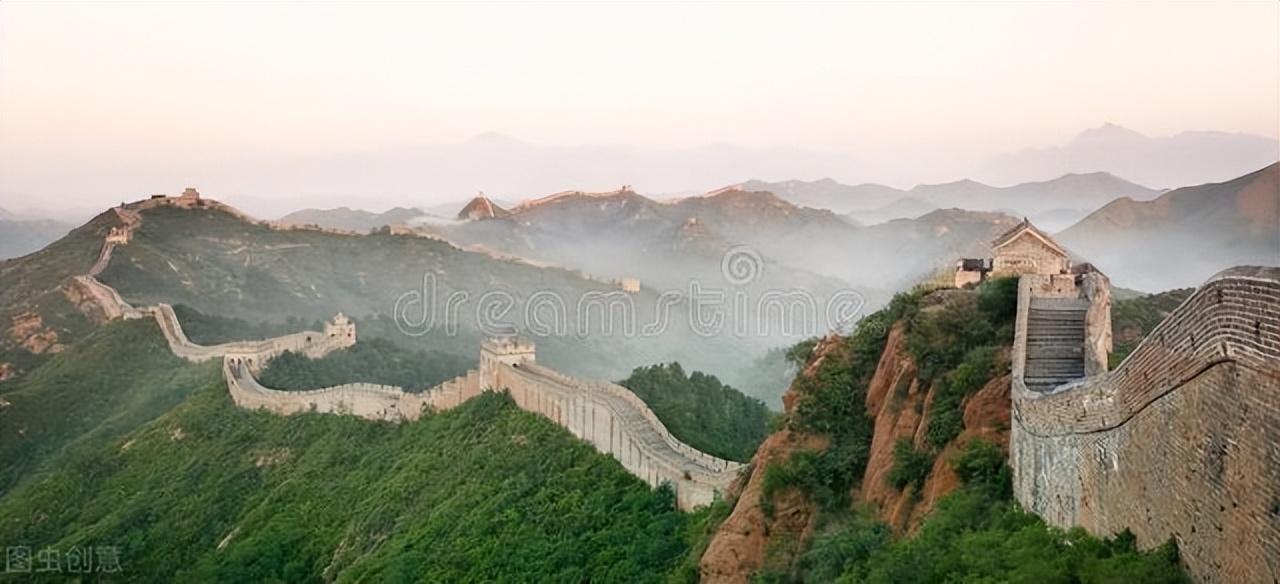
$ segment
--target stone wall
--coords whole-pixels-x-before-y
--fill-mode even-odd
[[[995,252],[992,265],[993,275],[1024,274],[1028,273],[1055,274],[1068,271],[1069,259],[1056,253],[1043,243],[1038,241],[1033,236],[1025,235],[1012,241]]]
[[[406,392],[398,387],[359,383],[302,391],[282,391],[263,387],[254,376],[270,360],[288,350],[314,358],[356,343],[355,325],[339,313],[321,331],[303,332],[257,341],[243,341],[207,346],[190,342],[172,308],[166,304],[140,308],[131,306],[113,289],[95,278],[108,265],[114,245],[128,241],[117,231],[105,241],[99,259],[87,275],[78,276],[68,285],[76,287],[79,294],[97,304],[108,319],[155,317],[173,354],[196,363],[221,357],[229,393],[236,406],[287,415],[306,413],[348,414],[374,420],[397,421],[416,420],[426,411],[451,409],[489,390],[509,390],[519,407],[547,417],[616,459],[630,472],[654,486],[667,483],[675,490],[679,505],[686,510],[711,503],[737,475],[742,465],[703,453],[676,439],[641,399],[623,387],[608,383],[575,379],[537,365],[534,345],[510,340],[485,340],[480,350],[480,368],[421,393]],[[156,206],[186,204],[220,208],[222,204],[191,197],[149,199],[116,211],[131,231],[140,222],[139,210]]]
[[[408,393],[397,387],[368,384],[351,384],[307,391],[281,391],[265,388],[256,381],[248,356],[231,354],[224,359],[224,372],[232,398],[239,407],[268,410],[281,415],[304,413],[338,413],[378,420],[400,421],[417,419],[426,411],[451,409],[488,390],[507,390],[520,408],[546,417],[602,451],[615,457],[630,472],[652,485],[671,484],[681,508],[690,509],[711,503],[736,476],[742,465],[700,452],[675,438],[643,401],[625,388],[609,383],[576,379],[537,365],[531,360],[514,362],[483,356],[480,369],[419,394]]]
[[[1197,580],[1209,582],[1276,582],[1280,569],[1280,403],[1280,268],[1242,268],[1230,269],[1212,278],[1159,325],[1117,369],[1051,394],[1034,394],[1021,381],[1019,335],[1026,335],[1021,324],[1015,336],[1011,454],[1015,495],[1022,505],[1059,527],[1080,526],[1102,535],[1130,529],[1144,548],[1176,539],[1187,568]],[[1025,281],[1020,289],[1019,320],[1025,318],[1026,296],[1032,285]]]
[[[492,374],[499,388],[508,390],[520,408],[543,415],[564,427],[576,436],[592,444],[600,451],[615,456],[627,470],[654,486],[667,483],[674,489],[680,506],[687,509],[712,503],[717,492],[724,493],[743,465],[703,453],[676,439],[642,400],[626,388],[605,382],[577,380],[531,363],[514,365],[498,364]],[[482,370],[481,378],[489,375]]]

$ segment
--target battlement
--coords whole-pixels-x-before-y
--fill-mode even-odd
[[[1097,306],[1109,305],[1109,289],[1102,274],[1028,275],[1021,281],[1014,351],[1010,453],[1015,498],[1026,508],[1058,527],[1080,526],[1103,536],[1130,529],[1141,547],[1152,547],[1174,538],[1190,573],[1199,581],[1267,581],[1280,570],[1280,452],[1274,446],[1280,442],[1280,268],[1240,267],[1224,271],[1208,281],[1159,324],[1114,371],[1091,371],[1083,380],[1044,391],[1032,387],[1028,361],[1028,311],[1036,301],[1077,302],[1084,297]],[[1085,336],[1085,351],[1110,340]]]
[[[487,354],[506,364],[514,365],[525,361],[534,362],[536,358],[536,349],[534,343],[510,337],[484,339],[481,344],[482,354]]]

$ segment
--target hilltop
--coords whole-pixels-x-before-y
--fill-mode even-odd
[[[120,292],[127,301],[140,305],[163,303],[186,305],[193,313],[247,322],[245,330],[275,330],[289,319],[310,323],[342,311],[359,319],[363,335],[385,338],[413,350],[439,350],[470,358],[481,334],[478,307],[484,293],[503,290],[516,305],[488,327],[526,323],[523,303],[536,291],[555,293],[567,304],[562,314],[564,330],[577,332],[582,325],[585,335],[552,335],[539,345],[546,361],[570,373],[603,379],[622,378],[636,366],[679,359],[692,368],[716,372],[737,358],[749,360],[750,348],[729,339],[703,339],[689,332],[683,306],[670,307],[670,325],[656,337],[623,332],[655,321],[656,293],[642,290],[625,298],[634,308],[628,323],[623,316],[590,312],[580,324],[575,312],[579,299],[618,292],[619,285],[563,269],[548,268],[461,249],[438,239],[383,230],[365,235],[310,228],[293,228],[255,221],[213,200],[188,208],[164,204],[124,211],[137,222],[130,243],[117,246],[100,279]],[[108,231],[123,226],[122,214],[112,209],[36,254],[0,264],[0,277],[8,284],[0,292],[0,315],[9,330],[0,340],[0,360],[7,376],[27,369],[76,340],[104,317],[94,312],[71,279],[90,271]],[[452,335],[445,332],[444,300],[454,293],[467,295],[463,304],[456,305]],[[398,300],[409,314],[400,320],[414,324],[398,327],[393,313]],[[716,351],[691,351],[710,342]],[[425,318],[424,307],[431,307],[433,320]]]
[[[279,222],[286,225],[304,226],[312,225],[357,231],[367,231],[387,226],[402,225],[425,214],[422,210],[415,208],[396,207],[381,213],[376,213],[345,207],[339,207],[332,209],[308,209],[292,212],[280,218]]]
[[[1067,173],[1111,172],[1149,186],[1168,188],[1227,180],[1274,162],[1280,149],[1280,143],[1273,138],[1246,134],[1214,131],[1186,131],[1171,136],[1153,137],[1116,124],[1107,124],[1083,131],[1061,146],[1027,149],[999,156],[988,162],[978,173],[978,177],[998,182],[1014,182]]]
[[[860,291],[872,307],[884,303],[892,290],[912,284],[950,262],[957,253],[980,248],[1013,219],[996,213],[945,211],[932,216],[864,228],[828,210],[798,206],[771,192],[728,188],[701,195],[659,202],[628,189],[598,193],[564,192],[525,202],[510,209],[510,214],[495,221],[474,221],[425,229],[462,246],[473,245],[614,278],[635,277],[657,289],[686,289],[691,279],[714,284],[723,283],[722,260],[732,250],[744,244],[758,256],[757,279],[750,283],[753,290],[808,290],[821,298],[848,286]],[[847,260],[850,250],[893,249],[895,255],[865,254],[853,262]]]
[[[1065,226],[1084,216],[1090,211],[1119,197],[1129,197],[1141,200],[1153,198],[1161,192],[1139,185],[1105,172],[1066,173],[1056,179],[1021,183],[1005,187],[998,187],[967,179],[942,184],[922,184],[906,190],[876,184],[844,185],[830,179],[810,182],[790,181],[771,183],[753,180],[743,184],[743,189],[771,191],[793,203],[827,209],[846,214],[861,223],[872,224],[899,218],[913,218],[936,208],[957,208],[980,211],[998,211],[1029,217],[1051,229],[1058,225]]]
[[[1108,272],[1118,285],[1152,291],[1198,284],[1225,266],[1245,264],[1275,265],[1280,258],[1280,162],[1229,181],[1182,188],[1170,191],[1149,202],[1123,198],[1113,201],[1055,236],[1062,243]]]

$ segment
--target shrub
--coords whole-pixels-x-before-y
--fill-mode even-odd
[[[904,490],[909,486],[913,487],[918,492],[931,472],[935,458],[930,452],[916,450],[910,439],[902,438],[895,443],[893,451],[893,457],[894,463],[888,475],[889,483],[899,490]]]
[[[982,346],[969,351],[958,365],[937,382],[931,416],[926,433],[927,440],[932,446],[940,448],[958,436],[964,429],[962,404],[965,398],[980,389],[993,377],[998,349],[993,346]]]
[[[730,386],[723,384],[714,376],[696,372],[687,375],[678,362],[636,368],[627,379],[618,383],[631,390],[649,406],[675,437],[695,448],[713,455],[737,461],[748,461],[768,433],[772,415],[763,402],[747,396]]]
[[[1018,288],[1018,277],[1001,277],[987,280],[977,288],[978,298],[978,307],[981,312],[997,324],[1012,322],[1016,316]]]
[[[996,445],[984,440],[971,440],[964,449],[951,463],[957,475],[966,486],[980,490],[988,496],[998,500],[1008,500],[1012,497],[1011,474],[1010,469],[1006,463],[1006,454]]]

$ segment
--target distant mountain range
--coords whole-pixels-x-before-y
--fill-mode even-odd
[[[1198,285],[1218,271],[1238,264],[1280,265],[1280,163],[1274,163],[1262,169],[1229,181],[1182,188],[1170,191],[1151,201],[1140,201],[1124,198],[1111,202],[1054,237],[1075,253],[1099,266],[1117,285],[1151,291]]]
[[[423,227],[457,244],[572,268],[607,278],[635,277],[656,289],[687,289],[692,279],[707,285],[724,285],[723,258],[744,246],[757,256],[759,273],[745,289],[754,293],[802,289],[822,298],[842,288],[855,287],[873,307],[897,290],[946,268],[957,255],[983,253],[990,238],[1015,220],[1001,213],[948,210],[934,211],[916,219],[899,220],[865,227],[830,211],[795,205],[769,192],[729,188],[694,197],[660,202],[626,189],[601,193],[565,192],[522,203],[495,218]],[[472,201],[468,209],[486,208],[488,204]]]
[[[359,231],[366,231],[384,226],[403,224],[412,219],[420,217],[425,214],[421,209],[397,207],[381,213],[377,213],[345,207],[332,209],[305,209],[288,214],[280,219],[281,223],[293,225],[314,225]]]
[[[62,221],[47,219],[32,219],[0,208],[0,260],[22,256],[37,251],[66,234],[75,226]]]
[[[899,218],[913,218],[938,208],[954,208],[984,211],[998,211],[1031,218],[1044,228],[1051,230],[1067,226],[1100,206],[1120,197],[1148,200],[1158,195],[1160,191],[1136,184],[1104,172],[1085,174],[1067,174],[1053,180],[1023,183],[1008,187],[996,187],[970,180],[917,186],[905,191],[878,184],[845,185],[830,179],[808,182],[795,180],[776,183],[753,180],[742,184],[741,189],[770,191],[795,204],[828,209],[847,214],[859,223],[872,224]]]
[[[1022,182],[1069,173],[1109,172],[1148,186],[1167,188],[1223,181],[1248,173],[1280,159],[1280,142],[1272,138],[1245,134],[1210,131],[1189,131],[1166,137],[1151,137],[1118,125],[1108,124],[1082,132],[1065,145],[1046,148],[1027,149],[994,158],[976,173],[977,178],[999,184]]]

